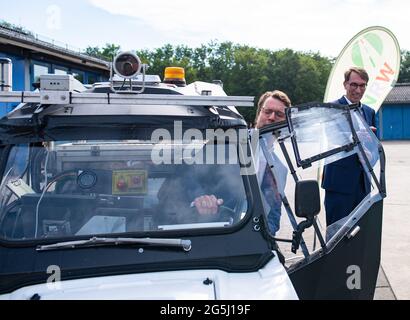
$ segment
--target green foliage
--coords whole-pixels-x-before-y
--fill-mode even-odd
[[[15,31],[26,35],[32,37],[34,37],[34,34],[30,31],[21,26],[16,25],[3,20],[0,20],[0,27],[1,27]]]
[[[114,45],[116,44],[111,44],[107,43],[103,48],[95,47],[90,47],[92,46],[87,47],[84,51],[85,54],[101,59],[109,61],[112,61],[115,56],[120,52],[120,46]]]
[[[399,75],[398,80],[399,83],[410,83],[410,51],[406,50],[402,50],[401,53],[401,62]]]
[[[115,56],[120,52],[120,46],[114,45],[116,44],[111,44],[107,43],[102,49],[102,56],[106,58],[108,60],[112,61]]]

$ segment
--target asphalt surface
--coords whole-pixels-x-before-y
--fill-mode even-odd
[[[410,194],[410,141],[390,141],[386,142],[382,142],[386,156],[386,172],[387,196],[384,202],[383,226],[382,243],[381,268],[379,275],[378,285],[376,290],[375,299],[410,299]]]
[[[380,267],[379,272],[376,288],[374,296],[374,300],[397,300],[397,299],[396,295],[395,295],[390,283],[386,276],[385,271],[384,273],[383,267]]]

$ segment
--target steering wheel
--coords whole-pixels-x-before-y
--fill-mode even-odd
[[[228,220],[232,219],[233,223],[234,223],[238,222],[241,218],[242,213],[244,208],[246,208],[246,203],[247,203],[246,199],[237,199],[231,204],[233,204],[233,208],[230,207],[232,206],[227,206],[223,205],[219,206],[220,210],[221,216],[225,218],[226,216],[227,220]]]
[[[233,209],[227,206],[221,205],[219,207],[219,212],[227,211],[228,212],[232,215],[236,215],[236,211]]]

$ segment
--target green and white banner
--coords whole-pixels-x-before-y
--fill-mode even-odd
[[[348,42],[338,57],[333,67],[330,75],[328,81],[324,98],[325,102],[335,101],[345,94],[345,90],[343,85],[344,79],[344,72],[351,67],[358,67],[363,68],[369,73],[369,80],[367,88],[361,102],[368,105],[377,112],[386,97],[395,84],[399,75],[400,63],[400,50],[398,42],[393,33],[384,27],[374,26],[366,29],[360,32]]]

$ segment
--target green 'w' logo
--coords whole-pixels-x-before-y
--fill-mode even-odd
[[[363,38],[357,40],[353,45],[351,55],[352,53],[352,61],[355,66],[363,68],[364,66],[363,59],[363,55],[362,51],[360,47],[360,43],[366,43],[370,45],[372,49],[380,55],[382,55],[383,51],[383,43],[381,39],[377,34],[373,33],[369,33],[365,35],[364,34]],[[371,56],[371,53],[366,50],[367,56],[373,67],[377,67],[375,63]]]

